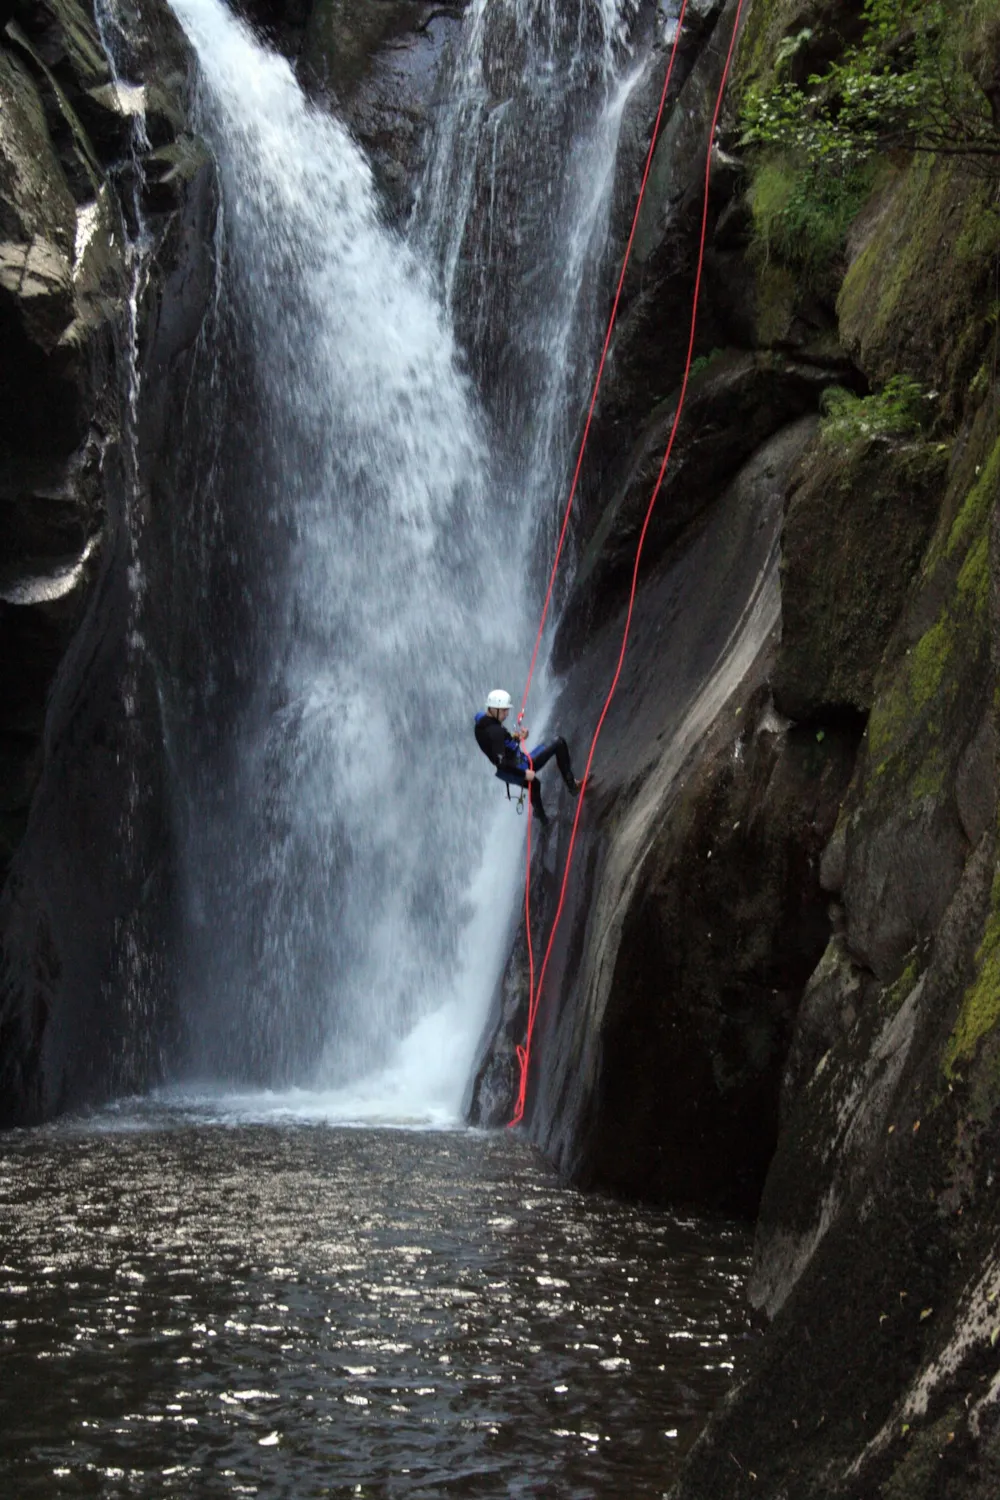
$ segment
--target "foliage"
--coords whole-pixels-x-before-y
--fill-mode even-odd
[[[803,85],[780,77],[812,36],[807,30],[785,42],[779,60],[779,81],[769,88],[750,87],[742,104],[743,143],[791,153],[834,174],[846,174],[881,151],[896,149],[958,155],[1000,174],[1000,0],[864,0],[862,39],[820,73],[810,74]]]
[[[878,438],[915,436],[924,428],[931,414],[931,404],[935,398],[927,394],[919,384],[909,376],[899,375],[889,379],[881,392],[862,398],[841,387],[832,387],[824,392],[821,404],[823,413],[822,436],[826,441],[845,446]]]
[[[716,346],[709,353],[698,357],[692,362],[690,373],[692,377],[697,375],[709,368],[712,363],[722,355],[724,351]]]
[[[749,196],[758,253],[767,261],[773,256],[778,262],[806,273],[808,281],[822,281],[822,275],[842,251],[848,229],[872,187],[873,168],[865,163],[837,172],[824,171],[794,155],[772,155],[761,161],[755,172]]]

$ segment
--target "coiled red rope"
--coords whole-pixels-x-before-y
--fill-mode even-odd
[[[714,143],[746,0],[738,0],[730,41],[712,118],[706,159],[701,228],[686,361],[672,427],[646,511],[635,554],[628,605],[616,667],[592,738],[576,806],[556,910],[536,984],[531,924],[531,841],[532,819],[530,799],[528,809],[525,893],[525,920],[529,966],[529,1000],[525,1042],[516,1049],[519,1067],[518,1092],[510,1127],[518,1125],[524,1116],[533,1036],[544,981],[563,912],[584,797],[600,735],[619,682],[630,635],[640,565],[648,529],[673,450],[685,404],[694,356],[699,304],[707,242],[712,158]],[[636,206],[586,420],[518,719],[523,716],[552,596],[617,313],[660,128],[688,2],[683,0]]]

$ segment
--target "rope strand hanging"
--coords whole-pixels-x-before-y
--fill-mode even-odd
[[[548,584],[518,716],[519,724],[523,719],[551,602],[599,394],[644,199],[676,60],[689,0],[682,0],[677,22],[677,27],[669,58],[633,217],[594,382]]]
[[[712,160],[714,144],[746,0],[737,0],[733,27],[712,118],[706,156],[700,237],[687,352],[682,382],[671,430],[644,518],[635,554],[629,599],[617,663],[591,742],[578,796],[555,914],[536,983],[531,922],[531,846],[532,818],[530,800],[528,810],[525,893],[525,920],[529,966],[529,996],[525,1042],[516,1048],[519,1070],[518,1092],[510,1127],[518,1125],[524,1116],[533,1036],[544,981],[562,916],[585,793],[600,735],[618,685],[628,644],[637,589],[639,569],[648,529],[671,457],[684,408],[693,365],[699,305],[707,243]],[[522,721],[553,591],[606,360],[617,317],[618,308],[657,141],[688,1],[683,0],[644,172],[582,438],[519,715]]]

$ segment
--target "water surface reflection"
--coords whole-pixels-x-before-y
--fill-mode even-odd
[[[731,1374],[733,1347],[747,1332],[740,1296],[749,1242],[738,1227],[685,1220],[570,1192],[513,1136],[264,1125],[154,1124],[150,1129],[64,1127],[0,1136],[0,1338],[2,1342],[0,1493],[15,1496],[373,1497],[660,1496]]]

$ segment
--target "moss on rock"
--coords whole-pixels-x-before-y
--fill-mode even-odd
[[[1000,1021],[1000,870],[992,887],[991,909],[982,941],[976,955],[977,974],[974,982],[965,992],[956,1024],[946,1047],[943,1066],[947,1077],[954,1078],[961,1064],[973,1056],[981,1039],[994,1029]]]
[[[877,669],[942,503],[948,452],[936,443],[863,440],[847,447],[818,440],[812,443],[797,472],[786,503],[782,564],[783,636],[774,678],[776,700],[781,711],[795,718],[809,718],[832,706],[864,715],[871,707]]]
[[[996,496],[997,477],[1000,472],[1000,450],[994,445],[976,483],[963,501],[952,497],[942,505],[942,519],[922,569],[921,590],[927,602],[937,600],[937,615],[883,672],[869,721],[867,750],[869,764],[877,779],[892,774],[894,784],[911,781],[911,796],[927,795],[929,766],[934,762],[933,781],[939,785],[944,764],[952,764],[965,740],[956,735],[956,709],[976,696],[968,685],[963,689],[962,678],[988,658],[989,624],[989,549],[987,525]]]
[[[884,381],[903,370],[942,392],[944,416],[953,420],[963,412],[965,391],[982,359],[992,333],[984,313],[996,254],[991,183],[974,177],[954,163],[921,156],[907,166],[895,169],[883,182],[859,220],[850,243],[850,261],[837,304],[843,340],[872,380]],[[961,274],[955,275],[956,261],[961,263]]]

